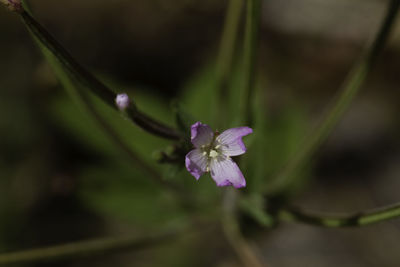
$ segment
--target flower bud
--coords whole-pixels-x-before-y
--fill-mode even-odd
[[[119,110],[123,111],[128,108],[130,104],[130,100],[128,95],[125,93],[121,93],[123,94],[118,94],[115,99],[116,106],[117,106]]]

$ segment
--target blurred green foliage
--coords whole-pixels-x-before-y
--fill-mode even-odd
[[[191,77],[185,77],[173,97],[148,86],[122,81],[112,75],[97,75],[112,88],[128,93],[139,109],[162,122],[181,129],[185,134],[185,144],[179,143],[175,144],[144,132],[121,114],[89,93],[89,99],[99,116],[117,132],[119,138],[147,164],[161,175],[164,180],[179,183],[197,203],[183,203],[172,193],[153,181],[140,165],[124,154],[112,141],[91,115],[86,112],[85,103],[79,99],[78,91],[84,88],[54,59],[54,55],[42,47],[50,65],[68,94],[61,92],[61,86],[45,84],[39,89],[29,83],[35,78],[25,76],[20,82],[9,75],[0,76],[0,103],[0,173],[0,246],[1,252],[20,248],[24,240],[22,228],[39,236],[47,229],[36,229],[30,220],[52,201],[58,204],[72,203],[73,208],[94,218],[104,220],[106,227],[99,234],[111,232],[126,232],[159,229],[171,224],[179,225],[184,221],[200,218],[214,222],[221,218],[224,189],[217,188],[208,173],[197,182],[184,168],[184,153],[177,164],[156,163],[157,156],[160,152],[190,149],[188,126],[197,121],[209,124],[214,129],[241,126],[242,116],[240,108],[243,98],[242,60],[236,60],[228,84],[229,94],[225,99],[228,109],[222,123],[218,121],[220,101],[215,83],[215,61],[213,55],[207,55],[202,63],[193,67]],[[252,104],[252,113],[254,117],[253,134],[244,139],[248,152],[237,160],[247,180],[247,187],[240,192],[242,197],[239,205],[252,219],[239,221],[248,233],[260,226],[272,227],[276,224],[272,215],[264,212],[269,203],[262,194],[264,190],[276,177],[300,146],[310,127],[309,103],[300,97],[287,98],[283,104],[271,108],[270,103],[276,84],[263,64],[257,71],[258,81]],[[218,230],[209,235],[184,237],[175,242],[152,249],[151,253],[158,257],[146,256],[141,266],[203,266],[213,264],[228,250]],[[314,176],[315,168],[314,163],[307,162],[294,174],[290,184],[285,188],[284,197],[296,199],[297,195]],[[15,64],[12,55],[8,58],[4,50],[12,48],[0,43],[0,55],[7,63],[6,67],[0,64],[0,72],[29,72],[38,66],[24,66],[27,55],[16,57],[20,50],[14,47]],[[14,92],[7,87],[27,87],[20,92]],[[48,81],[53,79],[53,74],[46,73]],[[79,229],[79,220],[71,216],[70,221],[76,221]],[[236,58],[242,57],[241,53],[236,53]],[[70,155],[60,155],[67,150]],[[61,226],[59,231],[69,231]],[[277,66],[272,62],[269,68]]]

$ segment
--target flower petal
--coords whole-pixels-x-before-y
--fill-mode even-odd
[[[207,167],[207,157],[203,155],[201,150],[199,149],[194,149],[187,154],[185,160],[186,167],[189,172],[198,180],[202,174],[203,175],[206,171]]]
[[[232,185],[236,188],[246,187],[246,182],[244,177],[237,164],[228,157],[219,157],[211,160],[210,165],[211,175],[214,180],[218,186],[225,186]]]
[[[221,146],[221,150],[224,155],[233,156],[241,155],[242,154],[246,152],[246,148],[242,140],[242,137],[247,135],[253,132],[252,128],[246,127],[239,127],[235,128],[232,128],[225,131],[220,134],[216,139],[219,142]]]
[[[193,145],[197,148],[199,148],[203,145],[208,145],[212,142],[214,135],[214,133],[211,128],[207,125],[200,122],[197,122],[191,126],[191,141]]]

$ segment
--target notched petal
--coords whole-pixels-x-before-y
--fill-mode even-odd
[[[207,125],[200,122],[197,122],[191,126],[191,141],[193,145],[197,148],[199,148],[204,145],[208,145],[212,142],[214,135],[214,134],[211,128]]]
[[[236,128],[232,128],[227,130],[223,132],[217,137],[217,141],[219,142],[221,146],[221,150],[224,155],[231,156],[235,156],[240,155],[246,152],[246,148],[243,142],[242,137],[247,135],[253,132],[252,128],[246,127],[238,127]]]
[[[218,186],[227,186],[231,185],[237,188],[241,188],[246,186],[246,182],[244,177],[237,164],[228,157],[222,159],[215,159],[210,162],[211,176],[214,180]]]

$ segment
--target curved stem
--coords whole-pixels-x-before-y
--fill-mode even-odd
[[[122,151],[131,159],[133,160],[134,164],[146,172],[152,180],[165,187],[181,194],[181,196],[186,196],[186,192],[180,187],[176,184],[169,181],[164,180],[160,175],[153,167],[143,160],[126,144],[114,130],[101,116],[97,111],[86,94],[82,91],[77,92],[83,103],[84,107],[87,111],[103,130],[104,132],[115,145]]]
[[[244,79],[243,97],[242,112],[245,124],[251,126],[252,122],[252,107],[251,102],[253,98],[255,83],[255,79],[256,75],[255,71],[257,62],[256,59],[258,45],[258,34],[260,26],[261,13],[262,11],[261,4],[261,0],[247,0],[247,10],[245,30],[244,50],[243,69],[243,81]]]
[[[382,49],[387,40],[399,8],[400,4],[400,0],[391,0],[388,6],[386,15],[383,20],[381,27],[373,41],[359,61],[353,68],[344,82],[337,96],[334,100],[330,108],[328,108],[326,113],[318,127],[312,131],[301,148],[289,161],[286,166],[277,176],[272,184],[265,188],[265,192],[269,194],[276,194],[282,191],[291,181],[294,175],[299,169],[310,157],[327,138],[332,130],[337,124],[349,106],[361,87],[368,73],[374,64],[378,54]]]
[[[181,231],[175,230],[170,230],[159,233],[139,236],[135,235],[116,238],[105,238],[88,241],[83,241],[49,247],[16,252],[6,253],[0,254],[0,265],[5,264],[15,264],[50,261],[65,259],[79,258],[97,255],[103,255],[107,253],[120,252],[126,250],[135,250],[144,249],[154,245],[175,239]]]
[[[116,95],[114,92],[76,61],[70,54],[54,37],[25,10],[24,10],[19,13],[26,26],[37,39],[52,52],[52,53],[67,70],[81,83],[110,106],[116,109],[115,100]],[[153,119],[139,111],[133,103],[132,103],[128,113],[131,120],[137,124],[140,127],[148,132],[165,138],[177,140],[181,138],[180,133],[173,129]]]
[[[311,212],[307,212],[302,210],[298,208],[293,207],[284,209],[278,211],[278,219],[286,221],[292,221],[305,223],[323,227],[349,227],[364,226],[400,217],[400,203],[398,203],[393,205],[376,209],[371,211],[359,212],[353,214],[341,216],[335,216],[323,215]]]
[[[186,192],[175,183],[165,181],[155,169],[140,157],[122,140],[118,134],[98,112],[89,98],[88,92],[87,92],[81,87],[87,84],[79,84],[75,86],[73,83],[77,77],[72,75],[67,75],[71,73],[69,72],[64,76],[63,68],[65,66],[54,53],[54,51],[48,51],[49,47],[44,45],[43,41],[38,39],[37,35],[33,34],[34,39],[36,40],[44,55],[54,70],[64,88],[68,91],[73,99],[98,125],[110,140],[115,144],[117,148],[123,152],[133,161],[134,165],[143,170],[147,174],[149,178],[171,190],[181,193],[180,196],[186,196]]]

